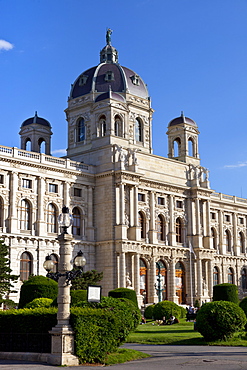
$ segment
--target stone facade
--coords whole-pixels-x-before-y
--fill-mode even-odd
[[[59,257],[59,246],[56,238],[59,232],[57,218],[64,204],[68,206],[74,215],[74,225],[71,229],[72,236],[73,256],[81,249],[87,261],[85,270],[96,269],[104,273],[102,284],[104,296],[109,290],[119,287],[135,288],[140,305],[158,301],[158,277],[162,297],[181,304],[208,301],[212,299],[213,284],[229,282],[238,285],[240,296],[244,296],[247,288],[247,265],[246,242],[247,200],[218,193],[210,189],[208,170],[200,165],[197,124],[191,119],[182,115],[172,120],[168,126],[168,158],[152,155],[152,112],[151,103],[145,84],[135,72],[119,65],[117,50],[108,44],[101,52],[101,63],[80,75],[72,86],[66,113],[68,124],[68,149],[66,158],[57,158],[49,155],[50,147],[51,128],[46,121],[36,116],[24,122],[21,128],[21,149],[0,146],[0,236],[10,248],[10,256],[12,272],[21,276],[17,285],[18,294],[10,294],[9,298],[18,301],[20,286],[30,273],[45,275],[43,263],[47,254],[51,254],[56,262]],[[39,153],[40,145],[44,140],[47,146],[45,154]],[[27,141],[31,141],[31,151],[25,150]]]

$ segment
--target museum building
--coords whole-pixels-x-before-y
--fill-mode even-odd
[[[64,205],[68,206],[74,219],[70,232],[73,236],[73,257],[81,249],[87,261],[84,271],[95,269],[103,272],[102,289],[105,296],[109,290],[119,287],[127,287],[136,291],[139,305],[156,302],[160,299],[166,299],[181,304],[193,304],[197,298],[201,303],[211,300],[214,284],[231,282],[238,286],[240,298],[247,294],[247,264],[246,243],[247,199],[222,194],[210,189],[208,170],[200,165],[198,140],[199,132],[196,122],[182,114],[168,123],[168,158],[153,155],[152,146],[152,117],[153,111],[147,88],[141,77],[131,69],[121,66],[118,61],[118,52],[112,45],[108,34],[106,45],[100,52],[100,63],[82,73],[73,83],[65,112],[68,124],[68,146],[66,158],[51,157],[51,123],[36,114],[22,123],[20,133],[21,149],[0,146],[0,237],[10,249],[11,268],[14,274],[21,275],[15,289],[19,292],[10,294],[9,298],[18,302],[20,287],[30,274],[46,275],[43,264],[48,253],[55,263],[54,272],[59,258],[59,245],[56,238],[59,232],[58,217]]]

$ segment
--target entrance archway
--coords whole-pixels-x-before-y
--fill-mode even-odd
[[[185,292],[185,271],[184,266],[182,262],[177,262],[175,268],[175,281],[176,295],[178,298],[178,303],[180,304],[184,304],[186,295]]]

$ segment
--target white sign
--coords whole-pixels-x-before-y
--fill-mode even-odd
[[[88,286],[88,291],[87,298],[88,302],[100,302],[101,300],[101,286]]]

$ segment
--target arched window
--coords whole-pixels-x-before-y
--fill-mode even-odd
[[[48,203],[47,214],[47,232],[50,233],[57,233],[57,213],[56,208],[51,202],[49,205]]]
[[[219,283],[219,272],[217,267],[215,265],[213,272],[213,285],[218,285]]]
[[[145,225],[145,217],[143,213],[144,212],[140,212],[138,213],[139,217],[138,222],[139,220],[139,226],[141,230],[141,238],[144,239],[145,237],[146,232],[145,228],[146,230]]]
[[[144,305],[146,303],[147,293],[147,267],[145,262],[141,257],[140,262],[140,293],[143,297],[143,301]]]
[[[117,115],[116,117],[115,115],[114,128],[115,136],[123,137],[121,136],[123,136],[122,129],[122,122],[121,118]]]
[[[241,231],[238,235],[238,241],[240,249],[240,253],[245,253],[245,242],[244,235]]]
[[[58,272],[58,257],[57,255],[53,253],[53,254],[50,255],[51,259],[52,260],[54,264],[52,270],[50,271],[54,273]]]
[[[241,275],[242,281],[242,287],[243,291],[246,291],[247,289],[247,272],[246,268],[243,268],[242,271]]]
[[[227,252],[231,252],[231,235],[229,230],[225,230],[225,240],[226,250]]]
[[[99,136],[103,137],[106,136],[106,118],[104,115],[100,117],[99,122]]]
[[[31,142],[30,138],[27,138],[25,142],[25,150],[30,151],[31,151]]]
[[[32,255],[28,252],[23,252],[20,259],[20,280],[23,281],[28,280],[29,277],[32,273]]]
[[[192,157],[193,157],[195,156],[194,143],[193,139],[191,138],[189,138],[188,143],[188,155]]]
[[[233,269],[232,268],[228,268],[228,282],[229,284],[233,284],[234,282],[234,276]]]
[[[217,249],[217,237],[216,232],[214,228],[211,228],[211,246],[213,249]]]
[[[178,218],[177,217],[175,226],[176,228],[176,242],[178,243],[182,243],[182,222],[180,218]]]
[[[180,156],[181,148],[181,142],[180,138],[176,138],[173,142],[173,155],[174,157],[178,157]]]
[[[84,141],[85,139],[85,123],[84,118],[80,118],[77,124],[77,141],[80,142]]]
[[[20,230],[30,230],[31,228],[31,210],[30,205],[28,201],[24,199],[22,199],[20,203],[19,214],[19,222]]]
[[[143,140],[143,133],[142,122],[138,117],[135,122],[135,141],[140,142],[144,141]]]
[[[72,210],[73,219],[72,234],[76,236],[82,235],[81,234],[81,220],[81,214],[80,210],[76,207]]]
[[[157,222],[157,237],[158,241],[164,241],[165,239],[165,230],[164,219],[162,215],[158,215]]]
[[[46,153],[46,143],[44,139],[42,138],[41,137],[38,141],[39,153]]]

